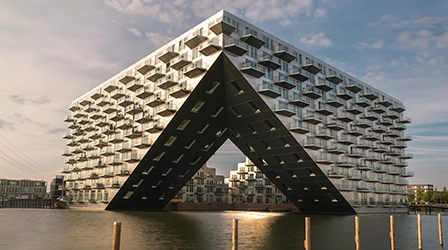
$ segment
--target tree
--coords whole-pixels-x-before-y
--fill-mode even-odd
[[[441,194],[442,198],[442,202],[444,203],[448,203],[448,192],[446,187],[443,187],[442,192],[442,196]]]
[[[432,190],[428,189],[424,192],[423,197],[423,201],[427,202],[427,203],[431,201],[432,195]]]
[[[415,194],[410,194],[408,196],[407,194],[407,198],[409,203],[410,204],[414,202],[416,197],[415,198]]]
[[[423,197],[423,194],[421,190],[420,186],[418,186],[416,191],[415,198],[417,203],[421,202]]]
[[[437,188],[434,188],[434,190],[432,194],[431,200],[435,203],[439,203],[440,202],[440,198],[439,193],[437,190]]]

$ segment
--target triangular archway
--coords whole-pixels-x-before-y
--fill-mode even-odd
[[[207,160],[229,139],[285,194],[301,212],[353,214],[355,211],[298,142],[273,111],[253,88],[245,77],[235,66],[224,52],[216,60],[172,119],[121,188],[108,205],[107,209],[161,210],[194,175]]]

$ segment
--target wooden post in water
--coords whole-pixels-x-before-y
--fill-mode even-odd
[[[238,219],[233,219],[232,228],[232,250],[237,250],[238,248]]]
[[[121,229],[122,222],[114,222],[114,226],[112,242],[112,250],[118,250],[120,249],[120,245]]]
[[[305,235],[304,246],[305,250],[311,250],[311,244],[310,221],[310,217],[305,217]]]
[[[395,250],[395,242],[394,225],[394,220],[393,215],[390,215],[390,230],[391,246],[391,250]]]
[[[359,250],[360,250],[360,235],[359,222],[359,218],[357,215],[355,218],[355,234],[354,239],[356,248],[354,249]]]
[[[440,246],[443,246],[443,235],[442,222],[442,218],[440,212],[438,215],[438,226],[439,236]]]
[[[422,247],[422,235],[421,218],[421,214],[419,214],[417,215],[418,221],[418,229],[417,227],[418,235],[418,249],[420,250],[424,249]]]

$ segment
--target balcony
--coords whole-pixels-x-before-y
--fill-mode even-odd
[[[280,45],[275,48],[274,56],[275,56],[289,63],[296,58],[292,50],[287,47],[283,45]]]
[[[131,72],[126,72],[126,73],[118,77],[118,81],[124,84],[126,84],[131,81],[136,79],[135,78],[134,73],[130,71]]]
[[[249,75],[254,77],[259,78],[264,75],[265,75],[265,69],[254,62],[250,61],[245,61],[247,62],[242,63],[240,68],[241,72],[242,72]]]
[[[346,112],[344,111],[339,111],[337,114],[337,115],[336,119],[346,122],[352,122],[354,119],[354,115]]]
[[[386,108],[382,107],[384,106],[378,105],[373,106],[370,110],[373,112],[378,113],[376,114],[381,114],[385,112],[386,112]]]
[[[133,122],[127,119],[123,119],[123,120],[117,122],[116,124],[116,128],[118,129],[125,130],[133,127]]]
[[[336,112],[336,109],[333,107],[329,105],[324,105],[326,104],[319,103],[318,107],[316,108],[315,113],[318,113],[327,116],[332,114]]]
[[[200,53],[206,56],[209,56],[221,50],[222,49],[221,44],[218,38],[214,38],[214,39],[208,41],[200,45],[199,50]]]
[[[153,70],[149,73],[147,78],[149,81],[156,82],[161,78],[165,76],[165,72],[163,71],[162,67],[160,67]]]
[[[339,167],[348,168],[354,168],[356,165],[356,161],[352,159],[345,157],[341,161],[337,162],[337,166]]]
[[[320,152],[316,159],[315,158],[316,163],[320,164],[329,165],[334,163],[334,155],[328,154],[324,152]]]
[[[346,145],[351,145],[355,143],[355,139],[351,136],[346,134],[342,134],[336,139],[338,143]]]
[[[393,104],[392,100],[389,98],[382,96],[382,98],[378,101],[376,102],[385,107],[388,107]]]
[[[319,132],[316,132],[315,137],[320,139],[327,140],[333,139],[334,137],[331,132],[322,128]]]
[[[380,138],[380,143],[384,145],[391,145],[395,142],[392,141],[394,140],[389,138],[386,136],[382,136],[384,137]]]
[[[333,143],[333,145],[331,145],[326,149],[328,153],[334,154],[337,155],[345,154],[346,152],[345,150],[338,145],[336,144],[338,143]]]
[[[379,119],[379,115],[377,113],[367,112],[364,114],[364,118],[371,121],[374,121]]]
[[[317,114],[316,114],[313,112],[309,111],[305,113],[303,117],[303,121],[305,121],[312,124],[317,124],[322,123],[322,121],[321,117]]]
[[[322,97],[322,91],[313,87],[305,86],[302,89],[302,95],[306,96],[313,99],[317,99]]]
[[[191,56],[188,55],[188,53],[185,53],[181,55],[172,59],[170,62],[171,68],[176,69],[174,70],[179,70],[192,63],[192,59]]]
[[[104,112],[98,111],[97,111],[93,113],[89,116],[90,119],[95,120],[102,118],[103,118],[106,116],[102,113]]]
[[[334,185],[339,189],[337,190],[344,191],[355,191],[357,189],[357,185],[341,184],[343,185],[339,184],[336,184],[338,185]]]
[[[273,109],[275,113],[285,116],[290,117],[295,115],[297,111],[296,112],[296,107],[292,106],[290,106],[286,103],[282,102],[279,101],[277,105],[276,106],[275,104]]]
[[[327,122],[326,127],[326,128],[338,131],[342,130],[346,127],[341,123],[336,121],[329,121],[331,122]]]
[[[208,27],[211,31],[217,35],[221,34],[222,33],[229,35],[235,30],[236,22],[233,20],[225,16],[222,16],[218,18],[210,22],[209,21]]]
[[[142,113],[143,111],[143,106],[137,103],[134,103],[125,107],[125,111],[126,113],[134,116],[135,115],[139,113]]]
[[[374,91],[370,89],[367,88],[363,91],[362,96],[372,101],[378,98],[378,94],[377,91]]]
[[[349,100],[353,98],[354,96],[354,94],[346,89],[341,87],[338,87],[337,92],[337,94],[336,95],[341,98],[345,100]]]
[[[173,87],[169,92],[169,95],[175,98],[179,98],[183,97],[187,95],[191,92],[189,85],[188,86],[187,82],[183,82],[178,85]]]
[[[100,140],[96,142],[95,147],[101,148],[100,149],[109,145],[108,142]]]
[[[161,131],[162,129],[163,131],[163,126],[161,125],[159,121],[155,121],[151,123],[146,126],[144,126],[144,130],[150,133],[156,133]]]
[[[412,171],[403,171],[401,174],[402,177],[414,177],[414,172]]]
[[[400,156],[400,152],[397,151],[393,149],[388,150],[386,153],[388,156]]]
[[[370,143],[362,139],[360,139],[358,143],[356,145],[357,147],[365,150],[368,149],[372,148],[373,144],[374,143]]]
[[[279,74],[278,75],[274,77],[274,82],[272,82],[276,85],[289,90],[294,88],[297,86],[293,79],[288,77],[287,75]]]
[[[387,131],[387,128],[384,126],[379,125],[375,125],[372,127],[372,131],[378,133],[383,133]]]
[[[297,106],[302,108],[306,107],[310,105],[310,101],[306,98],[303,97],[298,93],[293,92],[293,93],[289,100],[289,104]],[[279,89],[279,94],[281,93],[281,89]]]
[[[343,76],[339,73],[330,70],[328,75],[326,76],[326,80],[327,80],[337,85],[338,84],[342,82],[343,80]]]
[[[407,144],[404,142],[399,141],[398,143],[397,141],[393,147],[400,149],[404,149],[407,148]]]
[[[263,95],[273,98],[276,98],[280,96],[281,94],[281,90],[279,87],[275,86],[269,82],[263,81],[263,83],[259,85],[258,86],[258,92]]]
[[[109,125],[111,126],[106,126],[101,129],[101,132],[106,135],[110,135],[118,133],[117,132],[113,126],[114,125]]]
[[[388,171],[388,167],[377,163],[374,168],[373,171],[376,173],[387,173]]]
[[[77,111],[81,109],[81,107],[78,107],[80,106],[76,103],[77,104],[72,104],[69,108],[69,110],[73,112]]]
[[[132,152],[132,153],[125,154],[123,158],[124,161],[129,163],[133,163],[138,162],[141,160],[141,156],[136,152]]]
[[[116,113],[111,115],[109,119],[112,121],[115,121],[116,122],[124,119],[124,115],[122,113],[116,112]]]
[[[396,140],[400,141],[411,141],[412,140],[412,136],[406,135],[404,135],[402,136]]]
[[[116,82],[113,82],[109,83],[105,88],[104,86],[104,90],[108,92],[109,93],[113,92],[114,91],[119,88],[117,83]]]
[[[200,44],[208,39],[205,33],[202,28],[201,29],[194,31],[191,37],[187,38],[184,43],[187,46],[191,49],[195,48],[196,47]]]
[[[411,123],[411,118],[407,117],[405,117],[401,116],[398,121],[400,123],[404,124]]]
[[[312,74],[316,75],[317,73],[321,72],[321,66],[317,63],[313,61],[315,60],[306,59],[306,62],[302,66],[303,69],[306,70]]]
[[[131,91],[134,92],[139,89],[143,87],[143,81],[139,80],[141,79],[137,79],[133,81],[130,81],[127,85],[126,83],[126,88]]]
[[[329,178],[340,179],[345,177],[344,173],[341,171],[337,171],[329,169],[327,172],[327,175]]]
[[[370,141],[376,141],[380,140],[379,136],[376,134],[368,134],[364,136],[364,139]]]
[[[177,48],[173,45],[172,45],[167,48],[160,54],[158,58],[163,62],[166,63],[168,63],[170,60],[179,55],[178,51],[177,53],[178,48]]]
[[[398,103],[394,103],[393,107],[390,108],[390,109],[399,113],[402,113],[406,109],[404,105]]]
[[[236,55],[241,56],[248,52],[248,45],[235,38],[231,37],[228,37],[228,38],[224,40],[224,49]]]
[[[364,86],[361,84],[352,80],[349,80],[348,85],[347,83],[346,89],[347,89],[355,93],[357,93],[362,90]]]
[[[377,122],[380,124],[386,126],[391,126],[393,124],[393,120],[390,119],[385,117],[381,117],[379,121]]]
[[[201,61],[198,61],[188,66],[185,70],[185,71],[184,75],[190,78],[193,78],[198,76],[206,72],[207,70],[207,65]]]
[[[393,164],[394,162],[392,158],[384,157],[380,159],[380,163],[382,164],[389,165]]]
[[[146,85],[148,86],[144,86],[144,87],[137,90],[136,91],[135,93],[137,98],[138,98],[143,100],[150,96],[154,94],[154,91],[155,87],[151,85]]]
[[[121,143],[125,140],[124,139],[123,134],[113,134],[115,135],[111,135],[109,141],[109,142],[114,144]]]
[[[110,97],[115,100],[117,100],[125,96],[125,93],[123,89],[117,89],[115,90],[110,93]]]
[[[153,108],[162,104],[165,103],[165,99],[160,97],[160,94],[156,94],[154,95],[149,97],[146,101],[146,105]]]
[[[64,122],[73,122],[76,120],[71,116],[66,116],[64,120]]]
[[[307,123],[296,120],[293,120],[293,122],[288,124],[288,127],[290,131],[301,134],[306,134],[310,132],[309,124]]]
[[[152,145],[151,141],[149,137],[141,137],[137,139],[136,139],[134,143],[134,147],[141,149],[149,147]]]
[[[72,156],[73,154],[68,150],[66,150],[62,152],[61,155],[64,156]]]
[[[174,114],[177,110],[177,108],[172,102],[168,102],[163,105],[157,106],[155,109],[156,114],[157,114],[164,117]]]
[[[405,161],[403,160],[401,160],[394,163],[394,165],[398,167],[407,167],[408,165],[409,164]]]
[[[347,134],[357,137],[363,135],[364,133],[364,131],[360,130],[355,127],[352,127],[347,129]]]
[[[406,125],[405,125],[401,123],[395,123],[392,128],[393,129],[399,131],[407,130],[406,129]]]
[[[330,96],[327,101],[326,103],[329,105],[330,105],[337,108],[340,107],[344,106],[346,102],[347,101],[339,97],[335,96]]]
[[[114,112],[116,112],[118,107],[114,105],[107,105],[103,107],[102,110],[103,113],[110,114]]]
[[[353,105],[349,106],[346,110],[348,112],[352,114],[357,115],[363,113],[364,110],[362,110],[364,109],[355,105]]]
[[[178,84],[178,77],[175,77],[174,74],[171,74],[164,77],[157,81],[157,87],[161,88],[162,89],[166,90],[171,87],[177,84]]]
[[[382,153],[386,153],[388,151],[386,147],[382,146],[377,146],[373,147],[373,152]]]
[[[321,78],[319,78],[317,84],[316,82],[315,87],[325,92],[327,92],[333,89],[334,86],[335,85]]]
[[[93,101],[91,100],[87,97],[84,98],[87,98],[80,101],[80,105],[85,106],[93,104]]]
[[[319,139],[313,137],[307,136],[305,141],[303,147],[309,149],[318,150],[323,148],[322,143]]]
[[[246,30],[242,30],[241,39],[244,42],[258,49],[265,44],[265,42],[262,35],[259,35],[258,32],[248,28],[244,29]]]
[[[347,178],[350,180],[355,181],[360,181],[364,179],[364,176],[357,172],[353,171],[353,172],[347,174]]]
[[[145,60],[145,61],[139,64],[136,68],[136,69],[139,73],[143,75],[147,74],[147,73],[155,68],[154,63],[153,64],[152,60]]]
[[[105,156],[111,156],[115,154],[115,151],[113,147],[104,147],[106,148],[101,148],[100,151],[100,155]]]
[[[280,63],[275,61],[279,59],[274,59],[272,55],[266,54],[259,58],[258,63],[270,69],[275,70],[276,70],[281,67]]]

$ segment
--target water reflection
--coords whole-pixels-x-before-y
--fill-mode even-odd
[[[200,250],[231,249],[231,231],[233,217],[239,219],[239,249],[249,250],[254,249],[276,250],[283,249],[303,249],[305,215],[299,214],[230,211],[224,212],[130,212],[55,210],[23,209],[0,209],[2,221],[0,225],[0,249],[90,249],[94,250],[110,249],[114,221],[123,221],[121,249],[147,249],[168,250],[175,249]],[[312,249],[354,249],[354,216],[311,215],[311,233]],[[389,226],[389,215],[359,215],[360,219],[361,245],[362,249],[390,249]],[[417,237],[416,233],[417,219],[416,215],[395,215],[396,249],[417,249]],[[442,249],[438,243],[437,215],[423,215],[422,220],[424,249]]]

